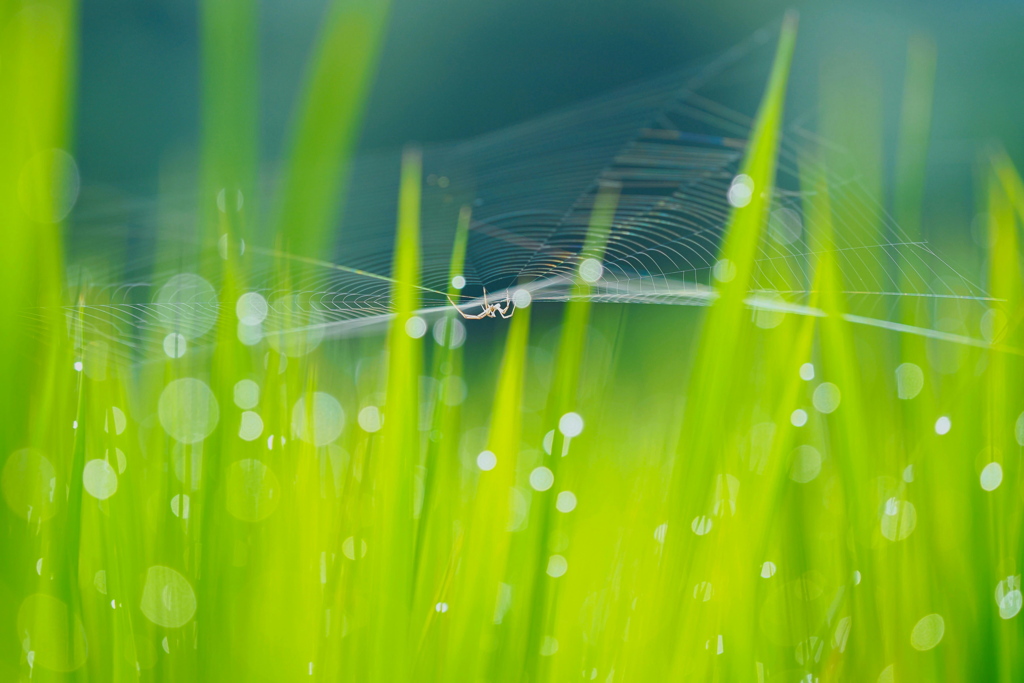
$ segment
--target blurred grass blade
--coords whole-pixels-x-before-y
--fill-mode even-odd
[[[579,271],[583,264],[592,261],[602,264],[614,223],[621,187],[620,183],[606,182],[599,185],[595,194],[583,247],[579,257],[572,290],[573,294],[565,309],[555,360],[554,374],[545,414],[545,428],[552,432],[550,453],[542,460],[555,482],[561,481],[559,470],[566,447],[566,437],[560,426],[563,415],[576,410],[581,366],[585,353],[592,303],[589,297],[594,287]],[[533,547],[527,549],[523,564],[528,568],[529,583],[523,585],[524,603],[533,618],[529,621],[524,644],[525,652],[513,656],[523,656],[522,681],[542,677],[541,641],[552,619],[548,611],[548,602],[551,591],[547,569],[557,487],[535,492],[529,527],[534,537]],[[516,653],[515,646],[507,650]]]
[[[372,539],[377,547],[371,559],[371,574],[365,578],[380,597],[372,619],[373,646],[368,663],[369,680],[385,681],[404,680],[409,674],[410,657],[393,655],[394,643],[410,643],[413,635],[410,629],[410,607],[414,586],[413,570],[415,553],[414,484],[419,452],[419,385],[422,368],[421,342],[409,333],[409,324],[419,306],[420,256],[419,236],[422,159],[419,149],[411,148],[404,152],[402,160],[397,233],[392,276],[394,280],[392,295],[395,314],[388,332],[387,347],[387,383],[381,446],[372,465],[378,488],[375,496]]]
[[[730,406],[743,394],[752,371],[749,322],[745,300],[750,289],[759,245],[774,189],[775,168],[789,70],[796,39],[797,17],[791,13],[784,20],[767,88],[761,102],[738,181],[750,184],[749,202],[734,208],[727,224],[715,270],[718,298],[708,310],[700,335],[693,371],[686,394],[688,398],[671,492],[674,503],[668,513],[665,551],[660,572],[660,587],[664,592],[664,600],[649,607],[647,618],[660,625],[661,636],[649,646],[675,652],[660,676],[703,675],[693,662],[692,644],[704,643],[693,630],[697,616],[679,608],[682,587],[691,585],[695,569],[710,561],[709,550],[696,546],[688,532],[692,525],[704,529],[710,514],[708,507],[713,474],[722,467],[726,445],[720,437],[732,429],[735,412]]]
[[[902,100],[899,139],[896,155],[894,210],[896,220],[910,242],[923,240],[921,215],[924,204],[927,153],[930,135],[936,60],[936,49],[933,41],[927,36],[915,35],[908,42],[907,63]],[[903,324],[926,327],[928,324],[927,310],[914,297],[904,297],[901,301]],[[905,335],[905,361],[923,363],[923,341],[914,335]],[[902,263],[900,270],[901,291],[912,291],[909,276],[913,269],[910,263]]]
[[[455,436],[458,432],[460,408],[455,396],[462,386],[462,344],[466,329],[454,310],[449,310],[435,326],[434,333],[442,348],[435,352],[431,377],[437,379],[431,426],[424,466],[424,494],[417,531],[416,580],[428,592],[433,588],[428,576],[420,576],[419,571],[428,542],[427,536],[432,528],[440,534],[433,547],[444,553],[451,543],[448,531],[454,510],[449,500],[439,499],[441,492],[454,489],[457,485],[457,443]],[[470,207],[464,206],[460,209],[450,261],[447,292],[450,299],[457,300],[460,290],[454,286],[455,277],[463,277],[466,248],[472,213]],[[441,520],[434,520],[435,506],[444,508]],[[435,558],[443,563],[447,558]]]
[[[327,257],[345,189],[345,174],[358,131],[365,100],[383,36],[390,5],[389,0],[331,0],[323,27],[309,67],[303,94],[292,132],[290,151],[274,219],[274,232],[289,250],[299,255],[316,258]]]
[[[258,200],[256,176],[259,168],[258,145],[257,40],[257,5],[251,0],[203,0],[200,9],[202,46],[203,124],[202,149],[203,162],[201,208],[210,229],[207,244],[226,233],[229,254],[235,252],[231,247],[247,237],[248,227],[240,222],[242,215],[253,216]]]

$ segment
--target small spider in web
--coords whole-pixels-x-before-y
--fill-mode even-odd
[[[456,311],[466,319],[477,320],[489,317],[494,319],[498,315],[505,319],[511,318],[515,309],[515,304],[507,294],[504,306],[498,303],[488,303],[486,288],[483,291],[483,304],[482,311],[478,314],[467,314],[460,308],[448,297],[449,301]]]

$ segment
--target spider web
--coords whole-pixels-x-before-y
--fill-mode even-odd
[[[753,120],[725,103],[737,91],[760,95],[776,32],[769,27],[711,60],[512,127],[468,140],[424,147],[421,229],[421,316],[452,310],[445,296],[457,216],[462,205],[473,207],[464,272],[464,303],[479,306],[485,288],[494,300],[521,288],[529,291],[534,302],[566,301],[574,296],[581,261],[589,257],[585,244],[592,210],[602,184],[615,182],[621,189],[602,261],[603,275],[586,296],[596,301],[635,304],[707,305],[714,300],[713,274],[719,245],[731,208],[727,195],[741,163]],[[911,240],[855,179],[828,174],[834,226],[833,242],[821,245],[803,213],[796,161],[821,142],[797,123],[785,129],[778,154],[777,184],[752,278],[751,307],[818,315],[809,305],[810,265],[825,249],[833,252],[842,274],[853,321],[973,344],[978,340],[928,329],[908,328],[895,322],[903,298],[954,299],[966,305],[987,305],[985,292],[953,269],[920,240]],[[343,214],[330,260],[308,259],[263,245],[248,244],[248,282],[270,303],[264,333],[317,329],[317,335],[344,336],[387,321],[392,314],[391,273],[401,151],[386,151],[360,156],[352,162]],[[91,287],[84,301],[67,309],[92,334],[106,335],[122,353],[157,352],[169,328],[200,340],[211,326],[206,323],[235,303],[218,301],[217,286],[180,276],[169,295],[167,282],[180,273],[173,270],[151,277],[152,263],[134,262],[138,280]],[[196,271],[213,272],[202,260],[216,262],[218,253],[203,253]],[[279,287],[281,264],[287,263],[288,287]]]

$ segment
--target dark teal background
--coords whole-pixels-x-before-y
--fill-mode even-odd
[[[709,56],[741,41],[759,28],[778,21],[788,4],[775,1],[609,0],[396,0],[361,139],[363,148],[396,147],[410,141],[452,140],[492,130]],[[827,52],[854,48],[871,59],[884,79],[888,148],[893,149],[907,38],[915,31],[931,34],[939,47],[935,115],[929,172],[930,190],[948,198],[951,187],[959,202],[972,194],[969,171],[978,149],[991,140],[1000,140],[1018,160],[1024,150],[1024,3],[1018,2],[799,2],[801,29],[788,110],[791,115],[812,113],[820,61]],[[199,54],[196,5],[180,0],[87,0],[83,5],[76,148],[85,186],[112,187],[131,196],[153,196],[160,164],[172,153],[186,156],[197,147],[199,112]],[[265,0],[260,3],[262,142],[267,161],[280,159],[285,130],[324,3],[320,0]],[[751,97],[757,98],[760,86],[741,83]]]

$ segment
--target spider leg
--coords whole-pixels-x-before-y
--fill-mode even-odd
[[[461,308],[452,301],[450,297],[447,297],[449,301],[455,310],[466,319],[480,319],[476,316],[473,316],[465,313]]]
[[[488,309],[490,307],[488,303],[487,297],[487,293],[486,288],[483,288],[483,293],[484,309]]]
[[[515,309],[515,304],[507,290],[506,291],[506,297],[504,306],[496,306],[497,310],[504,319],[510,318]]]

